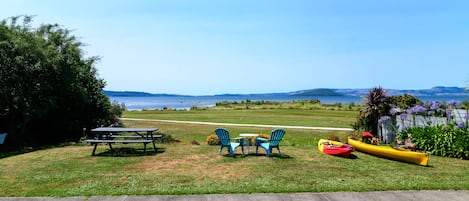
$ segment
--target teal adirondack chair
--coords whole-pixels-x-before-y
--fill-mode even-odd
[[[260,138],[256,138],[256,155],[258,152],[258,148],[260,147],[264,149],[266,153],[266,157],[270,157],[269,156],[272,152],[273,147],[274,148],[277,148],[279,154],[281,157],[281,152],[279,148],[279,144],[283,138],[284,134],[285,134],[285,130],[281,129],[275,129],[271,132],[270,139]]]
[[[216,134],[221,143],[221,146],[219,151],[218,154],[221,155],[222,150],[225,146],[227,148],[230,155],[230,156],[234,157],[234,151],[237,147],[241,146],[242,152],[244,156],[243,138],[230,138],[229,133],[229,131],[223,128],[217,128],[215,131]],[[231,142],[235,140],[238,140],[238,142]]]

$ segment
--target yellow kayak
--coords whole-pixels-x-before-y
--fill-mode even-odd
[[[407,150],[400,150],[393,148],[389,146],[380,146],[369,144],[364,143],[359,141],[348,138],[348,144],[352,146],[357,150],[366,153],[381,157],[409,163],[418,164],[418,165],[427,166],[429,155],[428,153],[424,153],[411,151]]]

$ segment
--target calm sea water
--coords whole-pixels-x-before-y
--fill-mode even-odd
[[[232,102],[236,101],[239,102],[248,100],[255,101],[269,101],[288,102],[300,100],[320,100],[321,103],[330,104],[338,103],[347,104],[354,103],[359,105],[362,101],[362,97],[354,96],[298,96],[276,95],[219,95],[215,96],[190,96],[158,97],[122,97],[112,96],[110,97],[111,101],[116,101],[120,103],[124,103],[128,110],[159,109],[167,108],[182,109],[189,109],[194,106],[199,107],[213,107],[217,102],[228,101]],[[459,96],[427,96],[423,97],[417,97],[423,101],[443,101],[447,102],[453,100],[460,102],[467,99],[469,97]]]

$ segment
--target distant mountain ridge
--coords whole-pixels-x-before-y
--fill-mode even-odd
[[[407,94],[415,96],[443,96],[447,95],[458,96],[469,96],[469,90],[465,90],[465,88],[459,87],[450,87],[438,86],[430,89],[423,89],[411,90],[407,89],[403,90],[393,89],[384,89],[388,91],[387,95],[392,96]],[[321,88],[312,89],[302,90],[284,93],[260,93],[263,95],[275,95],[298,96],[363,96],[367,94],[370,89],[339,89]],[[103,91],[107,96],[122,97],[145,97],[168,96],[183,96],[190,97],[189,95],[167,94],[156,94],[144,92],[132,91],[111,91],[105,90]],[[225,96],[248,95],[260,95],[258,94],[218,94],[212,96]]]
[[[306,90],[294,92],[290,92],[289,95],[294,96],[344,96],[344,94],[340,93],[337,92],[332,89],[323,88],[320,88],[316,89]]]
[[[108,96],[123,97],[145,97],[164,96],[185,96],[185,95],[167,94],[156,94],[144,92],[132,91],[113,91],[103,90],[103,93]]]
[[[409,90],[407,89],[403,90],[393,89],[384,89],[387,90],[387,95],[390,96],[395,96],[399,95],[408,94],[415,96],[442,96],[446,95],[461,96],[469,96],[469,91],[464,88],[458,87],[448,87],[439,86],[428,89]],[[367,94],[370,89],[331,89],[338,93],[348,96],[363,96]]]

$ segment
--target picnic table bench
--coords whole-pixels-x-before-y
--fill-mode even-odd
[[[127,144],[130,143],[144,143],[144,154],[146,151],[146,147],[148,143],[152,143],[155,150],[157,149],[156,147],[155,140],[162,137],[162,135],[154,135],[153,132],[158,130],[158,128],[132,128],[110,127],[101,127],[90,130],[96,135],[93,139],[88,139],[84,141],[94,146],[92,154],[94,156],[96,151],[97,145],[101,143],[107,143],[112,151],[112,144],[117,143]],[[133,133],[137,135],[120,135],[123,133]]]

